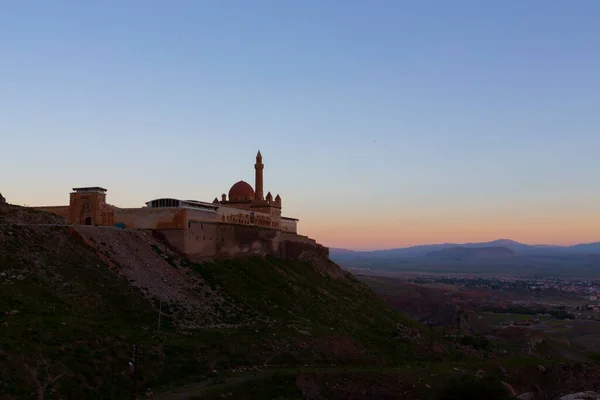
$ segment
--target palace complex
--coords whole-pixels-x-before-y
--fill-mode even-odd
[[[297,219],[282,216],[282,199],[278,193],[274,198],[270,191],[264,196],[262,156],[260,150],[256,156],[254,188],[245,181],[239,181],[230,188],[228,195],[224,194],[210,202],[169,198],[161,198],[148,201],[144,207],[134,208],[122,208],[106,203],[106,189],[99,187],[88,187],[74,188],[70,196],[69,206],[45,206],[33,208],[63,216],[73,225],[105,226],[126,229],[141,229],[159,232],[174,248],[191,257],[206,257],[231,256],[243,254],[269,254],[287,257],[292,247],[298,251],[298,244],[318,247],[321,253],[328,251],[313,240],[297,234]]]

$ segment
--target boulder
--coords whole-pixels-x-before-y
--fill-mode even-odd
[[[600,399],[600,395],[596,392],[592,391],[587,391],[583,392],[580,392],[563,396],[558,399],[560,400],[596,400]]]
[[[527,392],[522,394],[517,397],[518,400],[532,400],[536,398],[536,395],[532,392]]]
[[[545,366],[542,365],[538,365],[537,367],[539,371],[539,372],[544,373],[546,372],[546,370]]]
[[[517,395],[517,394],[513,387],[509,384],[505,382],[502,382],[502,384],[507,391],[511,396],[516,397]],[[568,400],[570,400],[569,398]]]

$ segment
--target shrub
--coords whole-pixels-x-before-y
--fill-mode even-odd
[[[472,400],[480,399],[491,400],[504,400],[513,399],[504,386],[501,381],[490,377],[480,378],[468,375],[452,378],[436,393],[435,400]]]

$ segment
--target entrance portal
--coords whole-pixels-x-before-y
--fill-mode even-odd
[[[83,224],[88,225],[92,225],[92,218],[90,217],[86,217],[85,219],[85,223]]]

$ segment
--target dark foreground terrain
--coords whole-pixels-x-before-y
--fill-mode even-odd
[[[174,254],[150,232],[128,231],[110,228],[64,226],[60,218],[18,207],[0,205],[0,399],[131,399],[134,391],[142,398],[151,391],[159,399],[215,398],[266,399],[401,399],[446,398],[443,391],[474,389],[478,385],[499,398],[531,391],[539,398],[556,398],[560,394],[600,389],[600,371],[590,359],[576,361],[558,356],[507,354],[450,337],[395,310],[371,291],[366,285],[328,260],[307,257],[304,262],[257,257],[197,264]]]

